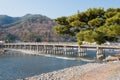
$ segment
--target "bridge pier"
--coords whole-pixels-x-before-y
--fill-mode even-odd
[[[59,54],[57,52],[57,46],[53,46],[52,51],[53,49],[53,54],[55,55]]]
[[[67,49],[65,45],[64,47],[64,53],[66,56],[67,53]]]
[[[87,52],[87,48],[83,48],[79,46],[78,47],[78,56],[86,56],[87,55],[86,52]]]
[[[102,48],[98,47],[97,47],[96,51],[97,49],[96,54],[96,58],[99,59],[103,59],[104,57],[104,52]]]
[[[3,44],[0,44],[0,56],[2,53],[3,55],[5,51],[4,48]]]

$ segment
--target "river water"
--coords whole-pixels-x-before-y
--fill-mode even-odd
[[[56,58],[58,57],[42,56],[43,55],[39,56],[35,56],[22,54],[19,54],[15,53],[17,54],[12,55],[14,54],[7,54],[0,56],[0,80],[14,80],[21,79],[23,78],[32,76],[40,74],[49,72],[62,69],[65,68],[67,68],[73,66],[82,65],[88,63],[87,61],[75,60],[73,59],[75,58],[70,58],[60,57]],[[95,57],[95,51],[89,51],[87,54],[91,57]]]

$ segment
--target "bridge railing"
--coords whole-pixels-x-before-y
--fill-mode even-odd
[[[4,43],[4,45],[13,45],[11,44],[18,45],[41,45],[39,44],[44,45],[77,45],[77,43],[73,42],[34,42],[30,43],[32,42],[28,42],[26,43],[22,42],[20,43]]]
[[[23,42],[19,43],[5,43],[2,45],[63,45],[63,46],[65,45],[68,46],[66,45],[71,46],[79,46],[76,42],[30,42],[24,43],[26,42]],[[85,43],[80,46],[96,46],[110,47],[110,46],[113,47],[120,47],[120,44],[119,43],[117,44],[118,43],[114,44],[103,44],[99,45],[94,43]]]

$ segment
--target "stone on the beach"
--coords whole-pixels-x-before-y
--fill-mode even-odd
[[[119,57],[115,56],[108,56],[106,59],[106,61],[114,61],[119,60]]]

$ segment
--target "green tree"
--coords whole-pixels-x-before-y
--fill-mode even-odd
[[[80,12],[77,14],[71,15],[73,16],[66,17],[62,17],[55,19],[55,22],[59,23],[57,24],[59,25],[54,27],[54,31],[58,34],[64,34],[62,35],[68,34],[76,37],[79,44],[80,44],[84,41],[91,42],[96,42],[97,44],[101,44],[106,42],[107,41],[117,41],[117,37],[120,36],[120,8],[110,8],[106,10],[105,10],[102,8],[92,8],[88,9],[88,10],[84,12]]]
[[[11,34],[7,34],[6,39],[5,37],[5,42],[6,42],[10,43],[15,41],[17,38],[15,35]]]
[[[40,37],[37,37],[35,41],[36,42],[41,42],[42,41]]]

